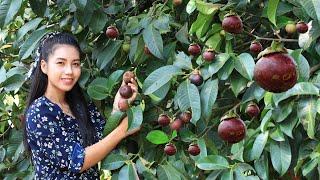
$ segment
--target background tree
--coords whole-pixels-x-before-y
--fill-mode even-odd
[[[301,179],[319,179],[320,155],[319,133],[320,105],[319,93],[320,83],[319,63],[320,53],[319,29],[320,17],[320,0],[258,0],[254,1],[240,0],[221,1],[215,0],[158,0],[154,1],[100,0],[0,0],[0,138],[0,179],[33,179],[31,162],[24,153],[20,120],[25,108],[28,84],[25,80],[26,74],[33,60],[33,52],[42,36],[53,30],[72,32],[81,44],[83,62],[80,83],[88,98],[92,98],[107,119],[104,135],[108,134],[118,123],[123,115],[128,114],[130,121],[129,130],[142,124],[143,128],[139,133],[123,141],[101,164],[102,178],[123,179],[213,179],[272,179],[301,177]],[[271,45],[274,40],[273,46],[278,43],[287,48],[289,54],[294,60],[297,66],[297,71],[289,76],[298,75],[297,81],[289,90],[279,93],[268,92],[260,87],[255,80],[254,73],[255,64],[258,60],[257,53]],[[112,99],[120,85],[124,72],[131,70],[137,78],[140,89],[140,94],[134,103],[124,112],[119,111],[110,117]],[[232,123],[233,130],[219,126],[222,118],[223,124]],[[285,72],[286,65],[270,68],[282,68]]]

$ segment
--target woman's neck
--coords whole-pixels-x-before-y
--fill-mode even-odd
[[[58,104],[59,105],[63,105],[67,104],[65,98],[65,93],[63,94],[59,93],[61,94],[57,93],[51,93],[47,91],[46,91],[44,95],[51,101],[54,103]]]

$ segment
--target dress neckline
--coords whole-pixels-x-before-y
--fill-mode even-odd
[[[49,102],[58,107],[59,111],[60,111],[66,116],[68,116],[74,119],[75,119],[75,117],[63,111],[63,109],[57,104],[53,102],[47,97],[45,95],[41,96],[43,97]]]

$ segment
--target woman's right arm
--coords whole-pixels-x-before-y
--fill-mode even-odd
[[[93,166],[97,164],[98,163],[110,153],[117,145],[121,140],[130,135],[133,134],[141,129],[141,127],[138,128],[129,132],[127,132],[128,126],[128,117],[125,117],[119,125],[109,134],[108,135],[98,142],[92,145],[85,148],[85,152],[84,162],[82,167],[80,171],[80,173]]]

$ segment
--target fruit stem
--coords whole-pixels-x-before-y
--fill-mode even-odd
[[[314,74],[314,73],[320,69],[320,63],[316,65],[312,67],[311,67],[310,71],[310,75]]]
[[[234,106],[234,107],[229,110],[229,112],[234,111],[232,112],[237,113],[237,109],[241,104],[241,102],[239,102],[239,103]]]

